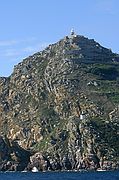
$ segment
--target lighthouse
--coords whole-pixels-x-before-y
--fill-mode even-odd
[[[75,34],[74,31],[73,27],[71,30],[71,33],[69,34],[74,35]]]
[[[73,28],[72,28],[70,32],[70,36],[72,37],[76,37],[76,34]]]

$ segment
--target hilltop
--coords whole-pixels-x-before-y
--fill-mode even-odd
[[[77,35],[73,32],[70,36],[66,36],[58,42],[49,46],[45,49],[25,59],[20,63],[14,67],[13,73],[8,78],[2,77],[0,79],[0,130],[1,134],[0,139],[0,148],[1,170],[24,170],[24,168],[31,169],[35,166],[40,170],[55,170],[96,169],[100,168],[117,169],[119,168],[119,86],[119,55],[104,47],[92,39],[89,39],[83,36]]]

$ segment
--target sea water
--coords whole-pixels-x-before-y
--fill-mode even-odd
[[[45,173],[39,172],[35,173],[27,172],[21,172],[23,173],[17,172],[12,172],[0,173],[0,180],[119,180],[119,171],[115,171],[109,172],[105,171],[107,172],[43,172]]]

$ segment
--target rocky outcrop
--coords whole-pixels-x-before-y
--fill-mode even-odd
[[[0,137],[0,171],[21,171],[25,169],[25,168],[28,164],[30,160],[31,153],[28,151],[20,147],[17,143],[18,142],[12,141],[10,142],[6,136],[3,140],[3,137]]]
[[[25,169],[30,170],[34,167],[41,171],[52,170],[76,170],[83,169],[94,170],[106,167],[111,163],[110,168],[114,169],[118,169],[119,145],[118,141],[119,135],[119,107],[118,109],[119,99],[118,83],[119,75],[119,55],[114,53],[110,50],[101,46],[100,44],[83,36],[76,35],[66,36],[66,37],[53,45],[49,45],[46,49],[31,56],[25,59],[15,67],[13,72],[9,78],[0,78],[0,133],[1,131],[0,146],[1,170],[17,170],[21,171]]]

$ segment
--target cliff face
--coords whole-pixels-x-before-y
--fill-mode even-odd
[[[29,168],[35,163],[39,170],[48,169],[54,170],[57,169],[96,169],[101,166],[104,166],[104,162],[111,163],[111,166],[117,168],[117,163],[119,156],[119,110],[118,106],[119,102],[119,56],[110,50],[103,47],[95,41],[78,35],[72,37],[66,37],[55,44],[51,45],[41,52],[39,52],[25,59],[15,67],[13,72],[9,78],[0,78],[0,123],[1,141],[5,145],[0,147],[0,154],[1,162],[4,162],[17,163],[18,169],[19,170],[23,169],[30,160]],[[30,158],[32,153],[36,153],[37,154]],[[25,166],[24,164],[25,156],[27,159]],[[2,150],[6,147],[6,151]],[[21,152],[24,154],[22,158]],[[8,163],[7,167],[11,167]]]

